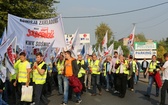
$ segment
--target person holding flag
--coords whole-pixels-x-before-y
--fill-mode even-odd
[[[32,71],[30,63],[26,60],[26,53],[25,52],[22,52],[19,54],[20,62],[18,65],[18,68],[15,68],[19,70],[18,71],[16,75],[16,79],[14,83],[12,84],[15,86],[17,86],[18,84],[18,88],[19,100],[20,100],[22,92],[21,93],[22,87],[22,86],[26,85],[28,88],[30,81],[30,72]],[[20,102],[20,104],[23,104],[27,102],[25,102]]]
[[[45,62],[43,60],[43,56],[41,52],[37,52],[39,53],[36,53],[36,62],[34,62],[33,67],[33,76],[34,88],[35,86],[34,91],[35,98],[34,102],[35,100],[35,105],[40,105],[40,99],[41,99],[43,95],[42,94],[43,87],[46,82],[47,74],[47,66]],[[44,99],[43,100],[44,102]]]

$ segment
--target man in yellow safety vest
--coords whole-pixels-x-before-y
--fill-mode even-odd
[[[93,60],[92,60],[90,65],[90,69],[92,73],[92,78],[93,92],[91,96],[96,96],[97,95],[96,88],[97,87],[99,91],[99,95],[103,94],[101,92],[100,79],[100,72],[99,65],[100,61],[98,60],[96,55],[94,53],[93,55]]]
[[[33,81],[35,85],[34,84],[35,88],[34,92],[35,98],[35,105],[40,105],[40,101],[42,94],[43,85],[46,83],[47,71],[47,66],[45,62],[43,60],[43,56],[41,52],[40,52],[36,54],[36,62],[34,62],[33,67]]]
[[[21,94],[22,86],[25,85],[28,87],[30,82],[30,72],[32,71],[31,68],[30,64],[26,59],[26,53],[25,52],[21,52],[19,55],[20,59],[21,60],[17,62],[20,62],[18,65],[15,69],[19,70],[18,71],[16,74],[16,79],[14,83],[13,84],[15,87],[17,83],[18,86],[18,90],[19,98],[20,101],[21,96],[22,92]],[[20,104],[23,104],[27,102],[25,102],[20,102]]]

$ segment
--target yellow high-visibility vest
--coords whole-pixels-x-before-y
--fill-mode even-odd
[[[18,82],[21,83],[21,82],[26,83],[27,81],[27,74],[28,76],[27,69],[27,65],[30,63],[27,61],[23,61],[25,62],[20,62],[18,66]]]
[[[18,66],[21,61],[22,60],[17,60],[14,64],[15,74],[11,75],[13,74],[10,74],[10,82],[12,79],[16,79],[16,74],[18,73],[18,69],[19,67]]]
[[[156,69],[157,63],[160,63],[157,61],[153,62],[154,63],[151,62],[149,66],[149,70],[147,71],[152,72]]]
[[[101,61],[97,60],[96,61],[92,62],[94,61],[91,61],[91,69],[92,67],[91,71],[92,69],[92,74],[100,74],[99,67],[99,62]]]
[[[62,72],[64,68],[64,62],[65,64],[64,59],[62,62],[58,61],[57,66],[58,74],[62,74]]]
[[[78,74],[78,78],[82,77],[82,75],[86,73],[86,71],[81,67]],[[81,61],[81,64],[82,65],[84,65],[84,60]],[[80,61],[77,61],[77,65],[78,63],[79,65]]]
[[[104,76],[106,76],[106,67],[107,63],[105,62],[104,61],[103,67],[104,71],[102,72],[104,72]]]
[[[123,65],[123,73],[125,74],[129,74],[129,72],[127,68],[128,62],[126,60],[125,63]],[[119,66],[116,71],[116,74],[119,74],[120,68],[120,66]],[[119,64],[119,60],[115,63],[118,64]]]
[[[132,61],[132,66],[134,74],[136,71],[136,62],[134,61]]]
[[[37,69],[36,69],[34,70],[33,71],[33,82],[35,82],[35,84],[44,84],[46,81],[47,73],[47,69],[43,75],[41,75],[39,74]],[[44,60],[42,63],[38,65],[38,68],[41,69],[45,63]]]

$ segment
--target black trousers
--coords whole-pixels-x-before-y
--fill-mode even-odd
[[[79,78],[79,79],[82,84],[82,91],[86,92],[84,91],[86,91],[84,80],[85,80],[85,75],[83,75],[83,76]]]
[[[58,88],[58,80],[57,75],[58,77],[58,72],[53,72],[52,74],[56,88]]]
[[[165,105],[166,92],[168,88],[168,80],[165,80],[161,89],[161,102],[160,103],[164,105]]]
[[[146,79],[146,77],[145,73],[147,68],[142,68],[143,72],[144,79],[145,77]]]
[[[117,85],[117,78],[118,74],[114,73],[111,75],[113,75],[114,81],[113,80],[114,89],[117,91],[119,91]]]
[[[120,93],[120,96],[123,97],[124,97],[126,93],[127,83],[127,74],[117,74],[117,87]]]
[[[35,95],[35,99],[34,102],[35,100],[35,105],[40,105],[40,100],[42,95],[43,85],[39,84],[35,84],[35,90],[34,91]]]
[[[16,88],[13,84],[15,81],[15,79],[12,79],[10,83],[11,91],[12,91],[11,95],[12,99],[11,97],[12,104],[13,103],[17,105],[17,101],[18,97],[17,93],[18,89],[17,91],[17,85]]]
[[[134,80],[135,74],[134,72],[131,76],[131,77],[128,81],[128,88],[133,89],[134,89]]]

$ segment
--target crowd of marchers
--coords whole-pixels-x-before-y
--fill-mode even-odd
[[[102,89],[108,92],[111,92],[120,98],[124,98],[127,90],[134,91],[134,85],[138,84],[140,70],[143,70],[144,79],[148,76],[149,80],[146,93],[144,97],[150,98],[152,86],[155,81],[156,87],[156,97],[161,96],[160,105],[165,105],[166,92],[168,88],[168,53],[163,54],[165,61],[163,65],[157,60],[157,56],[153,54],[149,63],[144,57],[144,61],[141,63],[137,62],[139,61],[131,55],[127,56],[119,55],[118,52],[114,52],[113,56],[109,55],[99,56],[93,53],[92,55],[87,54],[84,56],[78,53],[77,57],[73,57],[71,51],[66,51],[61,53],[56,57],[51,59],[51,63],[47,64],[43,59],[43,54],[40,52],[36,53],[35,61],[31,62],[27,59],[26,52],[17,53],[14,65],[15,74],[11,74],[7,72],[7,75],[5,83],[0,80],[0,104],[7,105],[9,104],[14,105],[45,105],[49,104],[50,100],[48,100],[48,96],[51,95],[53,88],[57,87],[56,88],[59,96],[63,96],[63,99],[61,105],[67,105],[69,100],[75,95],[76,100],[75,104],[80,104],[82,101],[82,95],[89,91],[94,98],[98,95],[102,96]],[[21,101],[22,93],[22,86],[33,86],[32,102]],[[1,70],[5,68],[8,72],[8,69],[5,64],[5,60],[2,60],[0,66]],[[161,71],[163,75],[162,77],[165,83],[161,82],[160,73]],[[161,88],[161,92],[159,93],[160,88]]]

